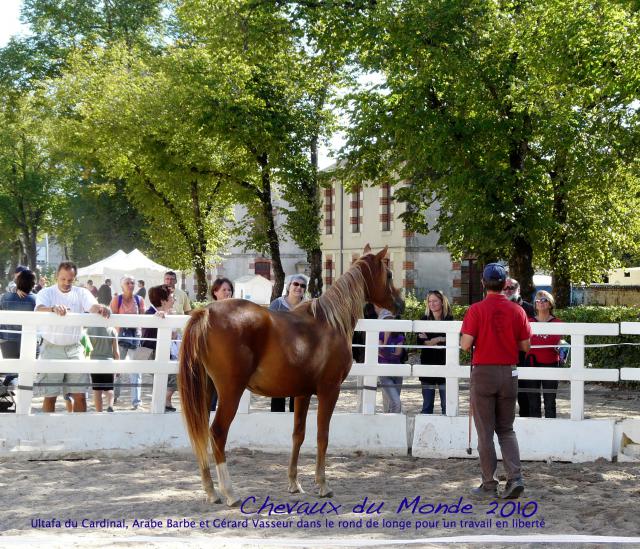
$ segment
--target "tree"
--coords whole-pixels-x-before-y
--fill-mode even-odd
[[[538,3],[518,0],[498,3],[407,0],[399,2],[389,0],[363,6],[343,42],[356,53],[363,69],[384,74],[384,84],[349,96],[348,103],[353,122],[345,155],[347,162],[344,176],[355,185],[364,180],[379,181],[396,176],[411,183],[396,195],[409,203],[405,220],[413,230],[439,229],[442,241],[455,256],[470,251],[485,259],[508,258],[512,275],[520,280],[525,295],[531,294],[533,266],[552,268],[560,305],[566,304],[568,281],[589,278],[610,267],[615,258],[609,251],[636,245],[638,225],[635,217],[623,231],[625,212],[634,211],[637,198],[637,171],[630,160],[637,152],[637,108],[633,107],[640,86],[636,60],[639,51],[638,14],[613,1],[587,2],[583,0]],[[425,227],[423,211],[437,200],[441,214],[435,227]],[[591,208],[597,196],[608,208]]]
[[[218,68],[210,73],[203,72],[199,89],[209,91],[209,98],[204,102],[217,105],[216,116],[209,119],[204,127],[211,135],[225,135],[230,149],[238,151],[244,160],[245,173],[238,181],[257,216],[252,226],[263,229],[263,235],[252,235],[252,240],[266,244],[274,268],[275,280],[272,298],[281,295],[284,283],[284,273],[280,259],[279,243],[281,236],[275,224],[273,198],[276,193],[282,195],[291,206],[284,210],[287,220],[285,227],[290,236],[306,251],[311,267],[311,293],[317,296],[321,290],[321,255],[319,243],[320,219],[319,183],[317,173],[317,148],[319,139],[327,133],[331,119],[328,108],[330,89],[338,74],[334,60],[320,55],[296,15],[295,6],[289,3],[242,0],[231,2],[216,0],[190,0],[182,3],[177,14],[185,29],[185,36],[202,46]],[[221,70],[234,75],[235,89],[224,87],[224,98],[211,82]]]
[[[109,180],[96,174],[87,174],[87,178],[77,182],[69,188],[67,192],[58,196],[53,206],[51,215],[50,232],[58,243],[62,245],[67,257],[72,258],[79,265],[91,264],[121,249],[128,251],[137,248],[147,250],[152,247],[146,233],[147,224],[145,219],[136,209],[128,198],[125,181],[119,180]]]
[[[65,177],[51,152],[51,148],[46,131],[48,121],[42,117],[40,111],[29,98],[20,98],[16,101],[2,101],[3,106],[0,110],[0,216],[6,225],[17,229],[19,237],[22,258],[33,271],[37,266],[37,239],[42,228],[48,223],[54,197],[61,192]]]
[[[68,71],[56,83],[56,104],[59,111],[61,141],[77,160],[88,167],[95,166],[110,179],[123,181],[127,197],[143,215],[147,224],[146,233],[158,258],[180,269],[194,269],[198,283],[197,299],[204,300],[207,295],[206,266],[226,241],[231,200],[228,179],[235,168],[233,155],[222,155],[219,143],[213,138],[202,135],[200,117],[202,113],[196,108],[187,107],[194,93],[193,82],[189,75],[191,68],[190,53],[177,47],[168,49],[164,56],[146,56],[123,45],[112,45],[106,49],[97,47],[71,59]]]

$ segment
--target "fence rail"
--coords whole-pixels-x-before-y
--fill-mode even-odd
[[[22,335],[19,359],[1,359],[0,371],[18,373],[17,413],[25,415],[30,412],[33,393],[32,389],[36,373],[69,371],[99,373],[154,373],[151,413],[163,413],[168,374],[177,372],[177,363],[169,359],[172,330],[183,329],[189,316],[179,315],[162,318],[151,315],[115,315],[107,320],[95,314],[69,314],[64,317],[49,313],[2,311],[0,315],[0,325],[22,325]],[[356,330],[366,332],[364,363],[354,363],[349,377],[362,377],[362,387],[359,412],[365,415],[375,414],[377,376],[388,375],[406,377],[429,376],[446,378],[446,416],[459,416],[459,379],[469,379],[470,366],[460,364],[459,335],[462,323],[457,321],[359,320]],[[134,360],[114,361],[83,360],[73,361],[36,359],[38,331],[48,326],[114,326],[158,328],[158,335],[155,358],[149,361]],[[640,369],[628,368],[591,369],[585,366],[585,336],[616,336],[620,334],[640,334],[640,323],[625,323],[620,324],[560,323],[532,323],[532,329],[535,334],[558,334],[570,338],[571,364],[570,368],[519,368],[520,379],[562,380],[570,382],[571,400],[571,420],[581,420],[584,416],[584,383],[596,381],[640,380]],[[446,365],[378,364],[379,336],[380,331],[446,333]],[[249,393],[245,391],[239,407],[239,413],[248,413],[250,406]]]

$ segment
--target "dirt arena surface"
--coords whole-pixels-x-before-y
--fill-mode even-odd
[[[301,455],[300,477],[306,495],[291,495],[286,492],[287,453],[271,454],[246,450],[231,450],[227,460],[239,496],[245,503],[241,509],[205,504],[195,458],[184,453],[125,456],[102,455],[80,460],[0,461],[0,546],[91,547],[213,547],[323,547],[408,546],[435,547],[452,544],[458,547],[509,546],[511,541],[486,536],[517,536],[521,546],[554,547],[558,542],[534,543],[534,535],[639,537],[632,545],[640,546],[640,463],[611,463],[603,461],[585,464],[524,462],[526,493],[516,502],[472,500],[467,491],[479,482],[478,460],[457,459],[441,460],[363,455],[329,456],[327,474],[335,495],[329,500],[316,497],[313,483],[314,457]],[[634,389],[621,389],[614,385],[586,384],[585,417],[640,417],[640,393]],[[418,414],[422,403],[418,380],[408,379],[402,394],[404,413]],[[355,382],[347,382],[336,407],[340,411],[357,411]],[[569,385],[561,384],[558,401],[559,417],[569,417]],[[269,399],[253,396],[251,409],[268,410]],[[460,414],[466,413],[468,392],[461,383]],[[114,413],[130,409],[125,391]],[[150,401],[150,387],[143,390],[145,406],[134,413],[144,413]],[[585,546],[574,538],[562,547]],[[612,538],[608,538],[589,547],[609,546]],[[38,413],[40,399],[33,399],[33,411]],[[56,411],[64,413],[61,398]],[[177,394],[173,402],[180,408]]]
[[[331,546],[331,540],[341,540],[334,546],[365,546],[377,541],[399,541],[404,545],[426,538],[460,536],[565,534],[572,535],[640,536],[639,506],[640,464],[598,462],[586,464],[524,462],[526,492],[519,501],[479,501],[468,498],[468,489],[478,483],[478,461],[462,459],[433,460],[404,457],[395,458],[358,455],[330,456],[327,473],[335,496],[326,500],[315,496],[313,483],[314,461],[311,456],[301,456],[300,477],[307,494],[293,495],[286,493],[286,455],[237,450],[228,454],[228,461],[238,494],[245,503],[240,509],[205,503],[195,460],[190,455],[172,454],[125,457],[101,457],[79,460],[0,462],[0,544],[16,537],[43,546],[100,546],[101,542],[123,546],[146,545],[162,547],[184,545],[246,547],[266,545]],[[457,546],[478,546],[462,542]]]

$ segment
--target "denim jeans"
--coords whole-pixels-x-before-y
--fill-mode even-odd
[[[437,386],[439,393],[442,415],[446,415],[446,384],[437,384],[437,385],[426,383],[422,383],[423,408],[422,406],[421,414],[434,414],[435,392],[435,387]]]
[[[132,406],[141,404],[141,388],[142,374],[138,373],[132,373],[128,374],[120,374],[120,377],[116,381],[114,389],[114,396],[117,400],[120,397],[121,389],[120,385],[128,379],[128,382],[132,385],[131,390],[131,402]],[[119,346],[120,355],[120,359],[123,360],[126,358],[128,352],[133,352],[135,349],[126,348],[126,347]]]
[[[386,376],[381,376],[379,379],[382,386],[383,404],[383,409],[384,413],[401,413],[401,405],[400,396],[403,378],[394,376],[390,377]]]

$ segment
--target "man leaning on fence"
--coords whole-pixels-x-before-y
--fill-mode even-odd
[[[40,291],[36,297],[36,312],[46,312],[64,316],[69,312],[74,313],[90,312],[99,314],[106,318],[110,316],[109,308],[98,303],[93,295],[85,288],[72,286],[78,271],[76,265],[71,262],[61,262],[56,273],[56,284]],[[74,412],[85,412],[87,407],[85,393],[90,383],[89,373],[80,373],[77,367],[74,373],[42,373],[38,375],[37,383],[42,384],[42,391],[44,395],[43,412],[54,412],[57,395],[71,392]],[[43,340],[39,359],[60,360],[82,360],[84,356],[83,348],[80,342],[83,329],[79,326],[47,326],[42,331]]]
[[[519,497],[524,489],[518,443],[513,427],[518,384],[517,369],[519,351],[528,352],[530,346],[531,328],[524,310],[518,305],[508,300],[502,293],[506,279],[506,271],[500,264],[492,263],[486,266],[483,272],[482,282],[487,294],[484,300],[471,306],[465,316],[461,330],[460,347],[467,352],[473,348],[471,379],[471,410],[477,431],[482,483],[471,491],[474,496],[492,498],[497,496],[498,481],[496,477],[497,460],[493,437],[497,434],[508,481],[500,497],[507,499]]]

